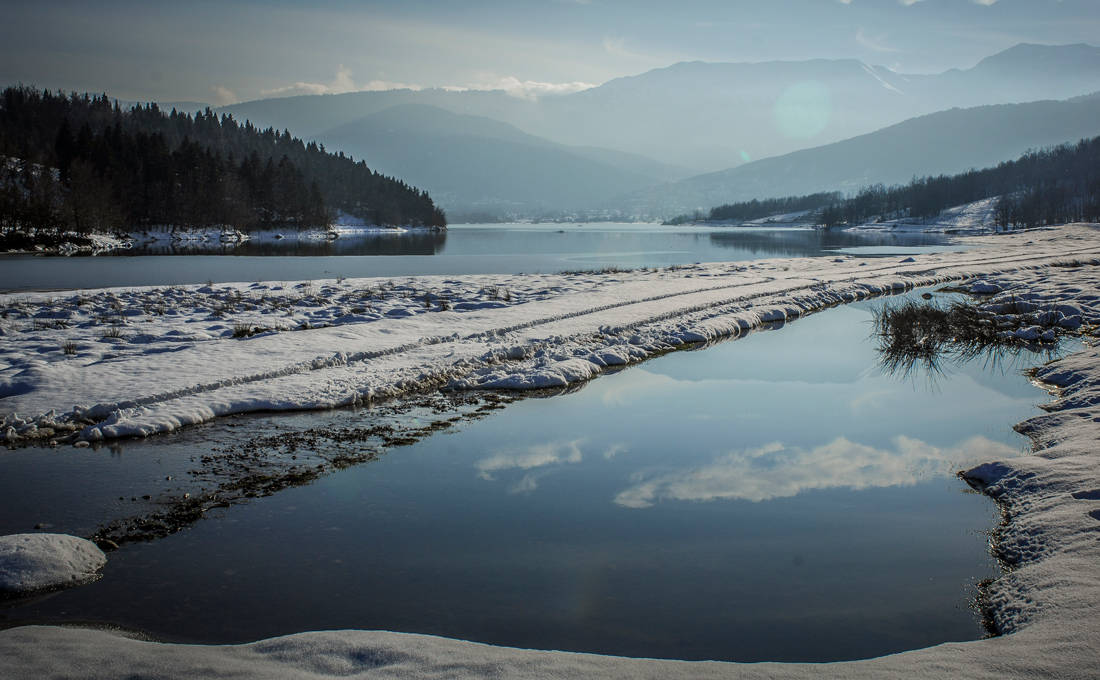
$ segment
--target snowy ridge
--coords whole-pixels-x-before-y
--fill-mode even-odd
[[[984,239],[987,249],[865,261],[850,257],[759,261],[747,265],[715,264],[658,270],[537,276],[423,277],[398,285],[373,278],[325,282],[318,291],[291,304],[281,298],[273,307],[244,295],[312,289],[312,284],[282,285],[238,284],[218,289],[212,287],[87,291],[60,300],[50,295],[0,296],[0,303],[30,319],[32,327],[6,331],[0,357],[0,435],[8,440],[51,437],[61,424],[79,424],[81,439],[95,440],[166,432],[224,415],[252,411],[332,408],[438,385],[462,389],[529,389],[562,386],[595,376],[606,367],[635,362],[686,344],[737,336],[765,323],[787,320],[828,306],[949,280],[1100,258],[1100,245],[1093,245],[1094,228],[1080,226]],[[111,308],[117,334],[142,331],[129,337],[95,337],[106,328],[95,309]],[[288,320],[302,330],[269,330]],[[167,300],[171,308],[157,314],[148,309]]]
[[[151,678],[233,677],[238,678],[483,678],[607,677],[612,678],[958,678],[995,679],[1022,677],[1095,678],[1100,664],[1100,451],[1095,444],[1100,437],[1100,348],[1092,347],[1038,369],[1035,377],[1061,390],[1046,412],[1019,425],[1035,442],[1034,455],[984,463],[964,474],[1005,508],[1005,523],[993,534],[992,545],[1010,569],[988,588],[989,613],[1003,636],[986,640],[947,644],[864,661],[822,664],[684,662],[505,648],[422,635],[373,631],[336,631],[303,633],[242,645],[205,646],[155,643],[126,638],[112,632],[53,627],[21,627],[0,632],[0,676],[115,678],[137,674]],[[1050,243],[1042,243],[1049,234],[1032,234],[1034,243],[1018,242],[1031,256],[1026,266],[1013,267],[1001,258],[959,260],[960,271],[986,269],[983,281],[970,287],[991,295],[984,303],[992,310],[1009,303],[1035,314],[1060,313],[1052,322],[1081,317],[1088,325],[1100,322],[1100,267],[1049,266],[1049,260],[1072,261],[1071,256],[1052,253],[1054,242],[1085,254],[1096,232],[1074,227]],[[954,271],[940,263],[942,277]]]

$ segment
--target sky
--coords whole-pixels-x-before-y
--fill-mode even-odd
[[[1051,44],[1100,43],[1100,0],[469,0],[321,0],[314,2],[239,0],[164,2],[157,0],[0,0],[0,83],[106,93],[125,100],[188,101],[219,105],[267,97],[401,87],[501,89],[526,97],[573,91],[682,61],[751,61],[854,58],[907,73],[930,73],[970,67],[983,58],[1021,42]]]

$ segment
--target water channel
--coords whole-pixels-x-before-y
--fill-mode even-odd
[[[466,422],[309,484],[219,511],[174,536],[114,551],[99,583],[0,608],[0,627],[32,622],[88,622],[140,630],[158,639],[232,643],[304,630],[354,628],[419,632],[514,646],[683,659],[826,661],[863,658],[983,635],[973,603],[978,581],[999,574],[988,550],[988,532],[999,521],[996,506],[955,477],[955,472],[977,462],[1022,454],[1028,443],[1010,428],[1048,398],[1008,364],[992,368],[975,361],[937,376],[884,374],[870,335],[873,301],[828,310],[775,329],[697,351],[675,353],[602,377],[569,394],[518,401],[481,420]],[[11,510],[0,522],[2,533],[30,530],[30,521],[51,522],[55,530],[88,530],[89,517],[76,511],[80,488],[125,487],[127,465],[177,473],[217,441],[264,432],[276,417],[282,426],[372,421],[371,408],[352,411],[243,418],[195,431],[78,453],[31,449],[0,455],[0,493]],[[43,485],[67,491],[37,495]]]

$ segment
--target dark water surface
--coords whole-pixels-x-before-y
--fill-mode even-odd
[[[382,458],[211,516],[169,538],[112,552],[101,582],[0,611],[0,626],[39,621],[87,621],[139,629],[163,639],[229,643],[312,629],[360,628],[420,632],[514,646],[686,659],[826,661],[865,658],[983,634],[971,606],[977,581],[999,574],[986,543],[998,516],[992,501],[968,490],[953,472],[981,461],[1020,454],[1027,443],[1010,428],[1048,397],[1013,370],[991,370],[975,362],[932,382],[926,375],[903,379],[881,373],[869,335],[872,309],[882,301],[845,306],[700,351],[675,353],[601,378],[568,395],[519,401],[492,415],[385,454]],[[70,470],[59,489],[110,483],[128,463],[177,470],[219,437],[248,437],[247,427],[124,443],[120,450],[79,453],[101,463],[47,451],[57,470]],[[50,504],[39,505],[31,466],[0,457],[0,491],[13,509],[29,503],[49,518]],[[304,427],[321,426],[333,413],[281,417]],[[59,530],[80,521],[55,506]],[[370,408],[340,414],[369,424]],[[63,507],[66,494],[56,493],[48,501]]]
[[[273,280],[277,281],[351,277],[444,274],[545,273],[611,267],[625,268],[782,257],[826,255],[849,249],[871,248],[874,255],[925,252],[951,247],[944,235],[851,233],[802,229],[753,229],[601,223],[597,224],[509,225],[455,225],[445,232],[410,231],[404,234],[342,237],[333,241],[301,241],[294,239],[226,245],[219,243],[172,246],[163,243],[96,257],[0,256],[0,290],[30,290],[141,285],[164,285],[212,282]]]

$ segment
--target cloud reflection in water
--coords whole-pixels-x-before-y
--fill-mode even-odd
[[[981,436],[973,437],[948,448],[938,448],[909,436],[894,437],[892,449],[880,449],[839,437],[824,445],[809,449],[774,442],[757,448],[727,453],[702,466],[642,480],[618,494],[614,500],[620,506],[642,509],[662,500],[712,501],[723,499],[747,500],[755,502],[794,496],[806,490],[837,488],[857,489],[911,485],[931,477],[948,476],[969,464],[1020,455],[1019,449]]]

